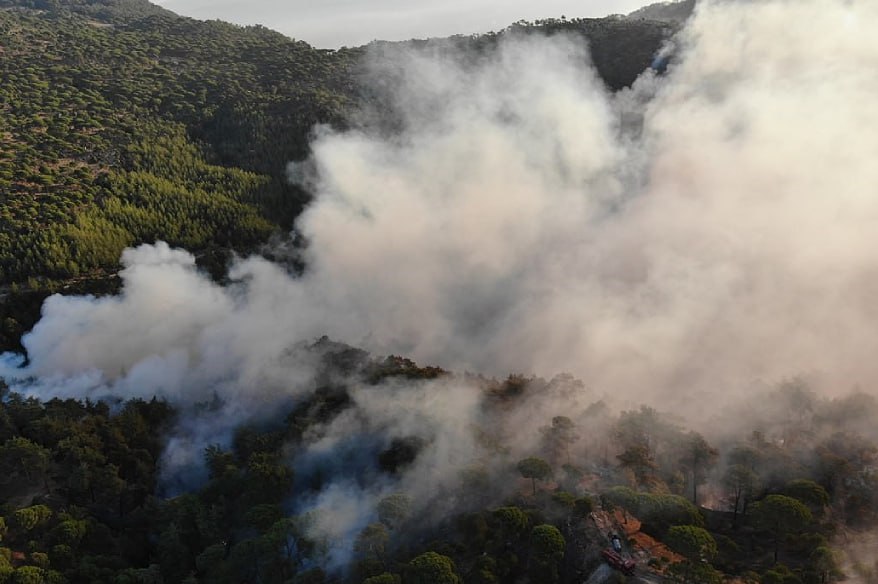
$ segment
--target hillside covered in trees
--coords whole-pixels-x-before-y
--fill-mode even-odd
[[[0,223],[0,284],[5,289],[3,345],[9,348],[32,323],[42,297],[62,283],[100,290],[87,279],[101,279],[115,270],[122,248],[137,242],[164,239],[202,251],[217,248],[251,250],[282,226],[287,229],[307,196],[285,182],[285,162],[306,153],[308,131],[317,122],[339,122],[350,95],[347,68],[352,58],[348,53],[327,54],[263,28],[242,28],[219,22],[200,22],[177,16],[145,2],[4,2],[0,14],[0,108],[0,193],[3,199]]]
[[[263,28],[242,29],[230,24],[184,19],[145,3],[59,3],[0,11],[3,53],[3,164],[0,174],[5,199],[2,236],[2,282],[22,284],[29,278],[67,279],[114,266],[124,245],[161,238],[199,250],[211,244],[246,249],[265,240],[273,228],[288,222],[300,209],[304,196],[285,184],[284,163],[306,153],[308,131],[317,122],[339,122],[349,94],[346,54],[327,54]]]
[[[286,233],[310,195],[287,181],[286,163],[306,157],[310,132],[319,123],[342,127],[351,122],[351,114],[375,95],[363,85],[359,67],[367,48],[321,51],[262,27],[241,27],[217,21],[204,22],[178,16],[144,0],[3,0],[0,4],[0,176],[0,283],[4,298],[0,346],[16,348],[19,336],[33,324],[38,306],[47,293],[58,289],[96,291],[112,289],[113,282],[102,282],[116,269],[122,248],[159,239],[197,252],[205,263],[221,271],[228,251],[253,252],[275,232]],[[464,51],[487,51],[502,34],[573,32],[588,37],[598,70],[612,89],[631,84],[673,29],[658,23],[605,19],[519,23],[503,33],[439,41]]]

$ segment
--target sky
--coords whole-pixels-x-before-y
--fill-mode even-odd
[[[373,40],[400,40],[485,32],[501,29],[521,19],[530,20],[553,17],[599,17],[611,14],[625,14],[652,2],[647,0],[544,0],[540,3],[529,0],[447,0],[443,2],[428,0],[290,0],[285,2],[272,0],[157,0],[160,5],[179,14],[201,19],[219,19],[244,25],[261,24],[319,48],[334,48],[363,45]]]

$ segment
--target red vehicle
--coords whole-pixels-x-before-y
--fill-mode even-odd
[[[631,575],[635,572],[636,564],[632,559],[625,559],[618,553],[612,549],[609,548],[602,550],[601,554],[610,566],[621,571],[627,575]]]

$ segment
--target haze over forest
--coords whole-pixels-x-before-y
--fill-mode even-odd
[[[352,582],[361,583],[618,582],[877,583],[878,448],[874,309],[878,152],[876,5],[835,0],[692,1],[647,6],[624,18],[523,20],[495,33],[320,50],[267,29],[183,18],[144,0],[0,0],[0,108],[2,334],[0,444],[0,582]]]

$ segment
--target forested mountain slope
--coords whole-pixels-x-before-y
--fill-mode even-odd
[[[679,23],[685,21],[692,13],[695,7],[695,0],[684,0],[676,2],[660,2],[647,5],[629,14],[629,18],[663,21],[675,23]]]
[[[31,325],[42,297],[61,282],[96,276],[114,268],[125,245],[161,239],[196,250],[216,247],[249,250],[280,226],[287,227],[301,208],[304,194],[284,181],[285,162],[305,155],[309,129],[317,122],[340,122],[348,102],[351,53],[319,51],[261,27],[242,28],[219,22],[201,22],[177,16],[145,2],[68,3],[49,9],[14,6],[0,10],[0,177],[0,285],[12,287],[3,305],[3,345],[9,347]]]
[[[283,181],[284,162],[305,152],[307,132],[316,121],[338,121],[345,102],[345,54],[327,54],[263,28],[244,29],[219,22],[199,22],[160,11],[100,20],[103,11],[88,16],[71,11],[0,11],[2,38],[2,155],[0,185],[4,198],[1,241],[3,282],[20,282],[30,277],[69,278],[96,268],[114,265],[123,246],[159,238],[197,249],[211,243],[244,247],[263,240],[281,218],[296,212],[301,200]]]
[[[286,181],[285,164],[308,154],[308,134],[317,122],[341,126],[368,91],[363,91],[358,65],[368,49],[319,50],[262,27],[242,27],[217,21],[203,22],[176,15],[144,0],[3,0],[0,5],[0,285],[3,295],[1,345],[14,348],[21,333],[31,327],[44,294],[62,286],[101,289],[105,275],[114,271],[123,247],[159,239],[190,249],[222,266],[224,249],[252,250],[276,230],[288,230],[309,195]],[[614,18],[517,23],[502,33],[452,38],[441,42],[467,52],[489,49],[502,34],[572,32],[587,37],[598,70],[613,90],[631,83],[674,29],[666,24]]]
[[[20,9],[38,11],[46,11],[62,15],[77,14],[95,19],[99,23],[116,24],[133,21],[148,16],[160,14],[172,17],[173,13],[147,0],[1,0],[0,8],[11,9]]]

